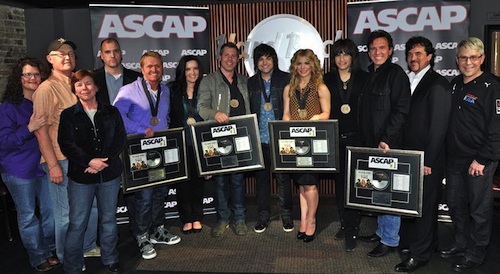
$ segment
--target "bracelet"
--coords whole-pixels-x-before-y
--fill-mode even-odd
[[[56,167],[57,166],[59,165],[57,164],[51,167],[49,167],[48,171],[49,171]]]

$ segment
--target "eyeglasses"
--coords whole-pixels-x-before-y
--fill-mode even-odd
[[[62,53],[64,52],[60,52],[58,53],[53,53],[48,55],[53,56],[57,56],[63,59],[64,59],[66,55],[67,56],[71,58],[74,58],[75,57],[75,53],[74,52]]]
[[[36,78],[41,78],[41,74],[39,73],[22,73],[21,76],[27,79]]]
[[[458,55],[457,60],[462,63],[466,63],[469,59],[471,62],[475,62],[479,60],[483,55],[482,54],[478,56],[459,56]]]

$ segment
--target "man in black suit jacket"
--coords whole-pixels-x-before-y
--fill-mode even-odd
[[[124,68],[122,64],[122,52],[119,44],[117,40],[113,38],[107,38],[102,41],[100,47],[100,57],[104,64],[104,66],[94,71],[95,75],[96,83],[98,87],[98,91],[96,95],[98,102],[112,105],[120,88],[136,80],[142,74],[138,72]],[[135,227],[135,199],[134,194],[125,194],[124,199],[128,210],[130,229],[133,231]]]
[[[409,257],[394,267],[397,272],[410,272],[429,262],[432,250],[438,248],[437,235],[437,227],[438,205],[442,192],[442,181],[445,169],[445,143],[452,98],[451,90],[448,80],[433,70],[435,51],[430,41],[426,38],[418,36],[409,39],[406,44],[406,58],[410,72],[408,74],[410,81],[412,94],[410,104],[410,112],[404,130],[404,148],[407,149],[424,151],[424,171],[422,217],[409,220],[411,225],[403,224],[401,231],[402,241],[409,243],[409,249],[403,249],[403,253],[409,253]]]
[[[141,76],[141,73],[122,67],[122,52],[119,44],[117,40],[113,38],[107,38],[101,42],[100,51],[100,57],[104,64],[104,66],[94,71],[96,75],[96,83],[99,89],[99,91],[96,96],[100,102],[112,104],[121,87],[134,81]]]

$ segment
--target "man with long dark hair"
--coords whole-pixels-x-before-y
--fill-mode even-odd
[[[269,143],[269,134],[268,121],[275,120],[281,120],[283,113],[283,89],[289,82],[289,74],[278,69],[278,60],[276,52],[272,47],[266,44],[261,44],[253,50],[254,68],[256,72],[248,81],[248,88],[251,112],[257,114],[258,124],[262,150],[266,169],[255,171],[257,194],[256,192],[259,217],[259,219],[254,228],[255,233],[261,233],[265,231],[270,222],[270,174],[271,158]],[[291,218],[292,202],[292,194],[290,176],[284,173],[275,173],[278,189],[278,201],[280,206],[283,229],[286,233],[294,230],[294,225]]]

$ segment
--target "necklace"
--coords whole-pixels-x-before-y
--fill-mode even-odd
[[[347,90],[348,88],[348,84],[350,79],[348,79],[348,80],[344,82],[343,80],[342,82],[342,86],[343,90]]]

